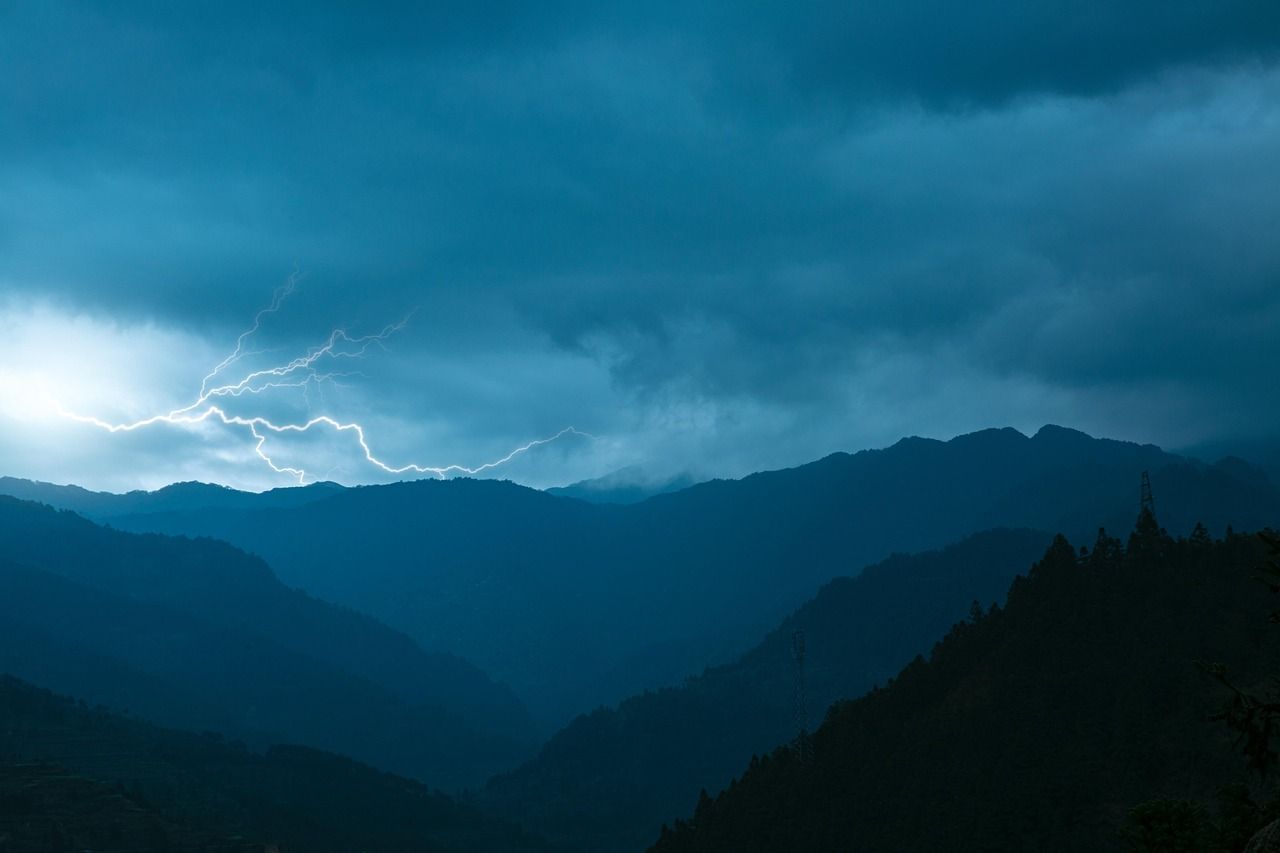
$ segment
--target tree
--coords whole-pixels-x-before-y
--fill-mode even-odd
[[[1254,691],[1238,686],[1229,676],[1223,664],[1201,664],[1206,671],[1228,690],[1229,694],[1223,709],[1215,718],[1225,722],[1238,736],[1238,743],[1248,760],[1250,768],[1266,779],[1280,757],[1271,742],[1280,732],[1280,674],[1272,676],[1264,690]],[[1268,548],[1270,556],[1259,569],[1258,579],[1268,586],[1273,594],[1280,593],[1280,536],[1270,532],[1263,532],[1258,534]],[[1280,609],[1270,613],[1271,622],[1280,622]]]
[[[1142,803],[1129,811],[1129,825],[1120,832],[1133,853],[1206,853],[1210,848],[1209,822],[1203,807],[1199,804],[1184,800],[1159,799]]]

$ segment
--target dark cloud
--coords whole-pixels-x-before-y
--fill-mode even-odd
[[[866,2],[812,5],[782,19],[774,32],[798,86],[845,96],[872,93],[912,97],[945,106],[988,104],[1027,94],[1108,94],[1141,78],[1174,66],[1237,61],[1274,56],[1280,33],[1280,8],[1257,0],[1231,0],[1215,3],[1194,0],[1126,2],[1046,0],[1030,3],[988,0],[959,4],[906,0],[896,3]]]
[[[1280,143],[1280,6],[1270,2],[695,4],[380,4],[375,12],[343,4],[50,3],[7,6],[0,17],[0,284],[14,318],[38,303],[60,313],[185,334],[217,351],[297,264],[305,283],[269,330],[281,352],[303,346],[339,323],[366,330],[417,312],[345,405],[386,419],[383,436],[402,455],[427,442],[444,454],[479,458],[570,422],[616,437],[598,465],[639,461],[737,471],[912,433],[1058,420],[1144,439],[1199,441],[1261,423],[1280,427],[1280,413],[1250,390],[1280,354],[1276,184]]]

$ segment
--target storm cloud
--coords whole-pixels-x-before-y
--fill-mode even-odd
[[[1033,429],[1046,421],[1171,446],[1276,433],[1280,403],[1261,391],[1280,359],[1280,6],[1235,2],[652,4],[380,4],[376,12],[335,4],[10,4],[0,17],[0,393],[4,473],[122,488],[196,476],[255,487],[281,483],[242,441],[215,429],[118,436],[90,435],[70,424],[33,428],[28,403],[36,380],[60,401],[127,419],[178,405],[295,267],[304,274],[297,292],[263,330],[262,346],[279,355],[304,350],[337,326],[368,332],[413,313],[404,329],[340,383],[298,404],[364,422],[388,459],[476,464],[571,423],[599,437],[541,449],[502,474],[544,486],[634,465],[661,473],[738,474],[919,434],[943,436],[995,424]],[[353,483],[381,478],[337,447],[319,449],[321,471]]]

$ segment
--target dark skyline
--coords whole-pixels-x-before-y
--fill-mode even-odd
[[[174,8],[167,4],[11,3],[0,16],[0,473],[118,489],[199,478],[259,489],[292,481],[263,464],[245,427],[163,425],[116,435],[59,416],[57,407],[121,424],[183,407],[295,268],[298,287],[247,343],[244,371],[289,361],[344,327],[354,338],[406,321],[361,360],[316,363],[332,381],[222,400],[232,414],[294,421],[318,414],[365,426],[374,453],[392,465],[478,465],[571,425],[595,435],[545,445],[499,473],[536,486],[555,485],[633,465],[652,474],[736,475],[918,435],[940,437],[1005,424],[1030,432],[1046,422],[1173,447],[1276,435],[1280,413],[1270,388],[1280,356],[1280,8],[1271,2],[1089,3],[633,4],[472,4],[461,11],[399,3],[358,10],[320,3]],[[348,483],[390,478],[364,461],[351,433],[268,438],[273,460]]]

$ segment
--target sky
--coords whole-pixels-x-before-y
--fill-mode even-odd
[[[1280,436],[1280,21],[1274,0],[1109,0],[595,3],[93,3],[51,1],[0,3],[0,474],[123,490],[197,478],[255,490],[315,478],[374,483],[420,474],[402,465],[478,467],[571,426],[577,429],[482,473],[547,487],[630,467],[646,476],[735,476],[920,435],[944,438],[983,427],[1059,425],[1172,447]],[[361,428],[374,465],[351,430],[270,431],[321,416]],[[167,413],[207,414],[204,420],[105,430]],[[285,376],[261,372],[312,356]]]

